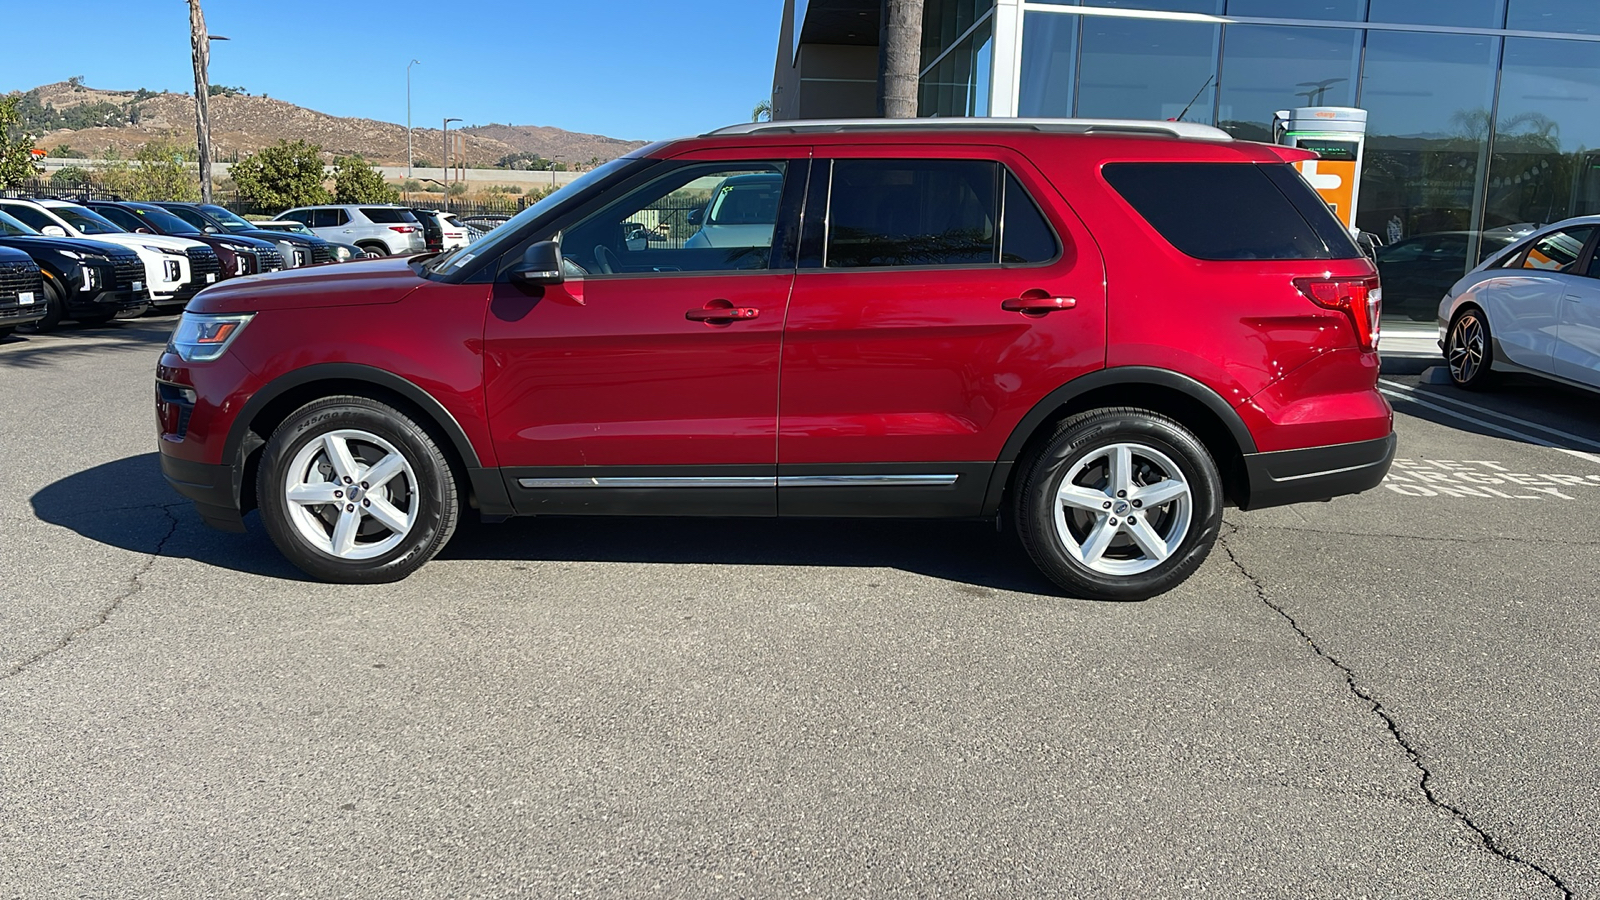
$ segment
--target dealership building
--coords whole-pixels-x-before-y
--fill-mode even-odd
[[[1389,244],[1420,236],[1515,230],[1580,214],[1600,213],[1600,0],[1082,0],[925,0],[919,115],[1173,119],[1215,125],[1242,139],[1270,140],[1274,111],[1305,106],[1354,106],[1368,111],[1368,138],[1356,223]],[[874,116],[881,0],[786,0],[774,84],[775,119]],[[1424,303],[1390,304],[1392,313],[1422,321],[1433,315]]]

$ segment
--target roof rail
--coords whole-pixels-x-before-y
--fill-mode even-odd
[[[1210,126],[1186,122],[1122,119],[1023,118],[948,118],[935,117],[906,119],[839,119],[789,120],[735,125],[715,130],[704,136],[772,134],[840,133],[863,131],[938,131],[943,132],[973,130],[1026,131],[1047,133],[1086,134],[1152,135],[1183,139],[1217,141],[1233,141],[1232,136],[1223,130]]]

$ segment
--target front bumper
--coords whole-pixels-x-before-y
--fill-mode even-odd
[[[235,483],[235,468],[231,466],[200,463],[182,459],[168,454],[163,447],[160,460],[163,476],[178,493],[194,502],[196,510],[207,525],[220,530],[232,532],[245,532],[245,528],[238,501],[238,487]]]
[[[1379,485],[1389,470],[1396,451],[1397,437],[1392,433],[1387,437],[1375,440],[1295,450],[1246,454],[1244,460],[1248,482],[1248,498],[1241,503],[1241,508],[1251,510],[1304,502],[1326,500],[1339,496],[1363,492]]]

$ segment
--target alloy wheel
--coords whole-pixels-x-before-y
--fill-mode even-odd
[[[1193,491],[1177,465],[1164,453],[1143,444],[1119,443],[1097,448],[1078,460],[1061,480],[1054,511],[1057,535],[1071,557],[1094,572],[1116,576],[1136,575],[1158,567],[1178,550],[1189,531],[1193,515]]]
[[[1447,360],[1452,378],[1457,384],[1464,384],[1472,381],[1482,368],[1486,346],[1483,326],[1476,314],[1469,312],[1460,317],[1451,331],[1447,344]]]
[[[392,443],[365,430],[345,429],[327,433],[307,443],[291,461],[283,488],[290,519],[298,536],[316,550],[342,560],[356,561],[377,558],[400,546],[416,524],[419,507],[418,481],[410,463]]]

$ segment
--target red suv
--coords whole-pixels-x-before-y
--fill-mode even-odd
[[[441,550],[467,507],[491,519],[515,515],[651,515],[1008,518],[1043,573],[1076,596],[1136,600],[1170,589],[1196,570],[1215,543],[1225,503],[1251,509],[1360,492],[1381,482],[1394,452],[1391,409],[1376,389],[1379,288],[1375,270],[1290,163],[1308,152],[1233,140],[1217,129],[1179,123],[998,120],[763,123],[648,147],[596,169],[471,245],[446,254],[245,278],[207,289],[191,302],[157,368],[162,470],[210,524],[237,531],[255,507],[277,547],[309,575],[333,582],[384,582],[405,577]],[[756,174],[776,189],[738,192]]]

